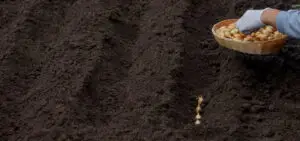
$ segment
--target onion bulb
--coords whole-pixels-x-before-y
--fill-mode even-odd
[[[229,31],[225,31],[227,32],[224,32],[224,36],[228,38],[231,38],[231,33]]]
[[[236,28],[232,29],[230,32],[231,34],[235,34],[239,32],[240,31]]]

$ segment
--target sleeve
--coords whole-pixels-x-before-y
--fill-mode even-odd
[[[283,11],[279,12],[279,13],[276,18],[276,24],[278,31],[287,35],[290,37],[298,39],[300,39],[300,10],[291,10],[287,11]]]

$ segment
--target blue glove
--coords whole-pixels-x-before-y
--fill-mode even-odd
[[[263,10],[247,10],[241,18],[237,21],[236,25],[238,29],[242,32],[246,34],[248,34],[253,31],[262,27],[266,25],[261,21],[261,16],[264,10],[269,9],[267,8]]]

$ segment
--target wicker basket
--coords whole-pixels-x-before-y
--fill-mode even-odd
[[[238,20],[236,19],[228,19],[230,20],[225,20],[218,23],[213,26],[212,31],[216,41],[222,46],[237,51],[250,54],[257,54],[262,55],[273,54],[278,53],[285,43],[287,38],[287,36],[285,36],[282,38],[266,41],[255,42],[251,42],[237,41],[227,38],[223,38],[217,35],[216,33],[216,29],[220,28],[221,26],[225,26],[235,22]]]

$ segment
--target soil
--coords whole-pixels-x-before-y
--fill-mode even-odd
[[[287,10],[298,0],[159,0],[51,0],[9,1],[1,0],[0,5],[0,75],[0,141],[7,141],[101,141],[163,141],[167,140],[174,141],[284,141],[295,141],[300,139],[300,51],[297,47],[300,42],[291,39],[280,53],[275,55],[261,56],[242,54],[219,46],[213,38],[210,30],[213,24],[224,19],[240,17],[246,9],[272,7]],[[196,104],[198,95],[204,96],[201,125],[195,126],[194,121]]]

